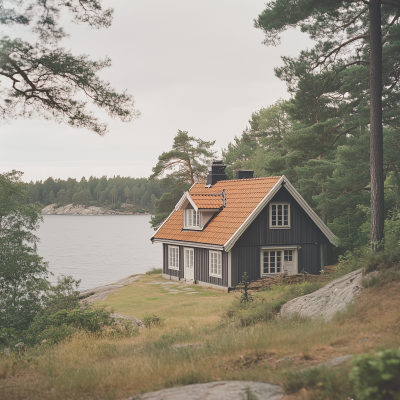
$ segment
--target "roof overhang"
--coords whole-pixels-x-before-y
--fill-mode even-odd
[[[203,243],[184,241],[179,241],[162,239],[158,239],[153,237],[152,240],[153,243],[156,242],[168,244],[173,245],[178,245],[190,247],[205,248],[224,251],[224,246],[220,245],[216,245]]]

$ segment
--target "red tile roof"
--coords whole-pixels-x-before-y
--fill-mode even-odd
[[[210,188],[205,188],[205,183],[196,183],[191,189],[189,193],[198,206],[198,201],[204,197],[209,198],[209,194],[221,193],[224,189],[226,194],[226,207],[221,210],[209,223],[203,231],[196,231],[182,230],[183,226],[183,210],[174,211],[167,220],[156,233],[154,238],[158,239],[193,242],[206,244],[223,245],[227,242],[279,180],[280,176],[276,177],[271,177],[247,179],[219,181]]]
[[[198,208],[201,209],[217,209],[223,206],[223,202],[221,194],[192,194],[191,192],[190,196],[195,203]]]

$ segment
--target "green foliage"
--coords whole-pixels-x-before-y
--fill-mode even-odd
[[[286,393],[290,394],[300,392],[303,388],[312,392],[312,397],[308,397],[317,400],[341,400],[347,398],[349,398],[348,395],[351,391],[351,386],[348,375],[348,368],[333,369],[321,368],[311,368],[304,371],[288,371],[284,373],[283,385]]]
[[[242,277],[240,284],[241,288],[241,293],[240,302],[244,305],[246,305],[254,300],[253,296],[250,293],[248,288],[250,283],[249,279],[247,272],[245,272]]]
[[[161,274],[162,272],[162,268],[157,269],[159,268],[151,267],[153,268],[149,268],[151,269],[145,272],[147,273],[144,274],[148,275]]]
[[[241,301],[241,298],[235,299],[227,310],[222,315],[224,322],[231,321],[240,326],[247,326],[259,323],[268,322],[275,319],[276,315],[279,314],[281,307],[286,303],[294,298],[312,293],[321,288],[323,284],[316,282],[306,282],[293,285],[278,285],[268,289],[273,295],[273,301],[266,301],[263,297],[256,295],[253,296],[253,300],[246,303],[246,302]]]
[[[48,288],[47,275],[49,274],[47,264],[36,253],[36,244],[39,240],[33,233],[41,220],[39,204],[23,204],[26,198],[26,191],[25,186],[21,181],[21,172],[13,171],[5,174],[0,174],[0,327],[6,329],[8,337],[14,330],[19,331],[26,328],[32,319],[41,308],[43,303],[44,293]]]
[[[88,306],[82,309],[75,309],[69,310],[65,309],[54,312],[51,310],[46,310],[35,318],[24,334],[24,343],[31,345],[40,344],[44,339],[50,344],[55,344],[72,336],[81,330],[86,332],[99,334],[107,327],[111,327],[115,326],[115,321],[111,316],[111,312],[103,308],[92,308]]]
[[[75,56],[57,44],[68,35],[59,24],[60,18],[69,14],[75,23],[86,23],[89,27],[97,29],[111,26],[113,9],[103,9],[101,0],[73,1],[65,1],[49,0],[45,1],[21,0],[2,2],[0,9],[0,25],[4,25],[11,34],[20,27],[22,31],[29,32],[30,43],[3,35],[0,41],[0,73],[2,77],[0,117],[4,119],[12,119],[16,117],[41,117],[67,123],[73,127],[83,127],[102,135],[107,131],[107,125],[100,122],[93,112],[86,107],[88,102],[103,110],[111,117],[117,117],[124,121],[129,121],[139,116],[139,112],[135,110],[133,97],[125,92],[117,93],[108,82],[99,79],[98,72],[111,65],[111,60],[107,57],[102,60],[92,61],[87,55]]]
[[[379,352],[373,355],[361,355],[356,357],[353,361],[353,368],[350,374],[350,378],[353,386],[353,391],[357,400],[376,400],[374,399],[391,400],[400,399],[400,350],[394,350],[388,349]]]
[[[151,315],[146,315],[142,320],[143,323],[146,328],[150,328],[158,326],[162,326],[164,323],[164,319],[161,317],[159,317],[154,314],[149,314]]]
[[[187,131],[178,130],[177,134],[174,138],[174,142],[170,151],[162,153],[159,157],[157,165],[153,169],[153,173],[149,179],[159,179],[160,185],[166,192],[157,200],[153,201],[156,206],[156,214],[151,220],[151,224],[154,229],[157,229],[173,210],[176,204],[185,192],[196,182],[205,178],[207,171],[207,166],[216,153],[211,149],[215,141],[208,142],[189,136]],[[150,196],[149,201],[152,201]]]
[[[44,181],[30,182],[27,186],[28,196],[26,202],[31,203],[39,202],[45,205],[55,203],[50,200],[50,193],[53,192],[56,200],[60,206],[65,206],[69,204],[78,204],[88,206],[106,206],[111,204],[115,209],[119,209],[122,203],[132,204],[132,207],[128,209],[137,212],[143,208],[146,211],[154,212],[156,200],[161,197],[165,190],[160,186],[160,182],[156,180],[152,181],[144,178],[135,178],[115,176],[111,178],[104,177],[98,178],[91,176],[87,181],[84,176],[79,182],[75,179],[69,178],[65,180],[49,178]]]

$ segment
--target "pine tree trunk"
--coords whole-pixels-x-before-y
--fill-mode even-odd
[[[382,53],[381,30],[381,0],[370,0],[369,10],[370,22],[370,156],[371,178],[371,228],[370,232],[371,238],[371,251],[378,251],[377,243],[383,239],[384,217],[384,191],[383,168],[383,142],[382,119]]]

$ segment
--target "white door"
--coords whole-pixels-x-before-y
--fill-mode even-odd
[[[296,250],[284,250],[284,263],[283,268],[285,272],[289,275],[296,274],[298,273],[297,269],[296,254]]]
[[[185,248],[184,250],[184,254],[185,278],[187,280],[194,280],[194,249]]]

